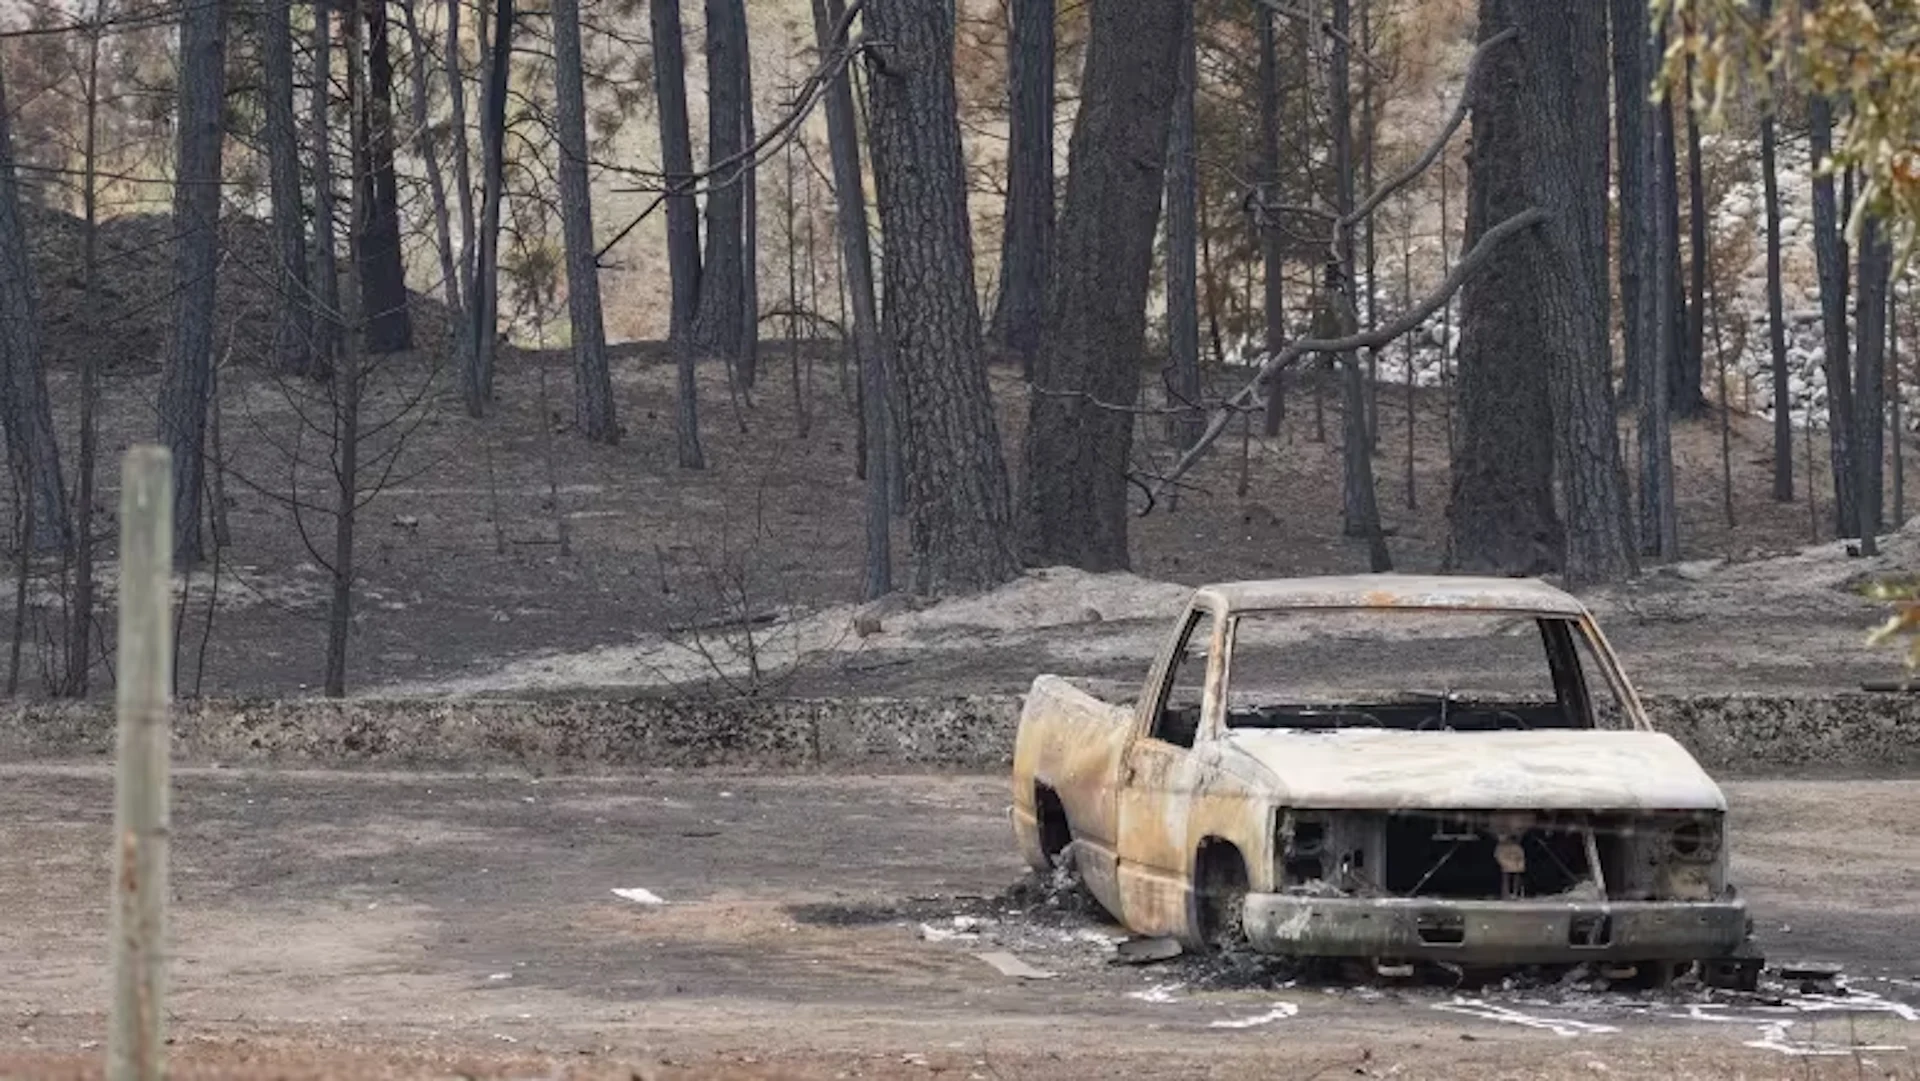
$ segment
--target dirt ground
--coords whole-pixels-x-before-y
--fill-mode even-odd
[[[1845,966],[1844,994],[1816,993],[1770,981],[1762,996],[1633,993],[1526,980],[1477,988],[1331,980],[1270,965],[1183,960],[1135,969],[1108,964],[1117,929],[1020,883],[999,776],[666,774],[557,779],[528,776],[266,773],[190,769],[176,777],[171,1047],[178,1077],[851,1077],[1046,1078],[1161,1077],[1920,1077],[1920,947],[1910,933],[1920,909],[1920,782],[1767,780],[1732,783],[1734,875],[1753,907],[1762,944],[1775,960],[1824,960]],[[0,766],[0,1077],[97,1077],[101,1035],[111,776],[96,766]],[[1034,981],[1003,976],[980,955],[1001,949],[1055,976]],[[613,891],[646,889],[665,903],[639,903]]]
[[[801,356],[802,431],[785,347],[767,342],[759,388],[736,412],[719,372],[707,371],[702,391],[708,470],[683,471],[674,466],[670,369],[655,344],[616,349],[616,391],[627,438],[616,448],[586,446],[569,427],[571,386],[563,355],[514,353],[502,362],[495,414],[470,421],[422,354],[395,360],[382,374],[365,415],[382,430],[363,456],[393,469],[362,511],[349,687],[367,692],[714,683],[706,658],[715,639],[673,630],[740,615],[826,616],[828,638],[847,640],[860,581],[862,484],[853,474],[856,435],[833,355]],[[1247,442],[1248,495],[1236,495],[1241,441],[1230,437],[1196,474],[1196,487],[1134,522],[1134,578],[1103,582],[1090,606],[1115,627],[1085,629],[1087,607],[1069,593],[1040,591],[1019,621],[960,612],[910,641],[879,637],[829,665],[800,666],[789,689],[820,694],[1022,690],[1039,662],[1069,674],[1137,679],[1140,649],[1106,644],[1109,632],[1157,640],[1165,614],[1139,602],[1167,596],[1153,585],[1365,570],[1365,546],[1340,536],[1338,446],[1316,441],[1312,383],[1297,385],[1281,437]],[[1889,675],[1888,657],[1857,648],[1878,610],[1837,587],[1868,567],[1833,545],[1811,562],[1752,561],[1803,547],[1812,535],[1809,507],[1770,502],[1766,425],[1740,416],[1732,429],[1738,527],[1728,528],[1720,501],[1718,424],[1712,417],[1676,429],[1683,543],[1693,571],[1666,570],[1600,599],[1614,639],[1652,689],[1834,689]],[[317,684],[323,655],[328,553],[324,451],[306,426],[325,414],[253,368],[232,368],[222,378],[222,445],[233,546],[186,584],[180,629],[182,692],[294,694]],[[1446,401],[1436,393],[1416,394],[1413,450],[1416,508],[1406,506],[1404,391],[1382,387],[1379,485],[1398,568],[1435,570],[1444,542]],[[156,373],[120,368],[105,381],[101,533],[113,536],[117,455],[131,440],[151,438]],[[39,567],[25,651],[28,690],[61,610],[55,565]],[[1010,372],[995,371],[1009,453],[1017,463],[1023,393]],[[73,430],[74,372],[60,367],[50,375],[63,433]],[[1148,469],[1167,456],[1154,425],[1143,422],[1137,465]],[[1327,431],[1339,435],[1337,399],[1326,396]],[[1823,478],[1819,533],[1829,537]]]

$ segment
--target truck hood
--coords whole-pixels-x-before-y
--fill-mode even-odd
[[[1465,732],[1348,729],[1339,731],[1241,730],[1230,733],[1226,743],[1264,766],[1278,781],[1277,802],[1284,806],[1312,809],[1447,810],[1726,810],[1722,791],[1675,739],[1655,732],[1586,730]]]

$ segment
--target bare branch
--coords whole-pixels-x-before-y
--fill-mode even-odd
[[[1293,342],[1265,362],[1252,380],[1218,406],[1202,436],[1153,487],[1149,495],[1156,497],[1191,469],[1225,430],[1233,416],[1259,402],[1261,387],[1271,378],[1310,355],[1348,353],[1361,348],[1377,348],[1409,332],[1448,301],[1470,275],[1486,262],[1498,245],[1516,233],[1547,220],[1547,212],[1535,207],[1517,213],[1486,231],[1431,294],[1393,320],[1373,330],[1335,339],[1301,339]]]
[[[1351,226],[1365,219],[1395,192],[1412,181],[1429,167],[1440,155],[1469,112],[1476,88],[1479,69],[1484,57],[1491,48],[1517,36],[1517,28],[1511,26],[1481,42],[1472,55],[1463,80],[1461,93],[1453,111],[1445,125],[1421,156],[1405,170],[1387,181],[1370,194],[1355,210],[1339,223],[1344,227]]]

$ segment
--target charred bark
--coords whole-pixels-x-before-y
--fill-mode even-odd
[[[332,16],[326,0],[316,0],[311,40],[313,74],[309,107],[310,166],[314,196],[314,302],[317,309],[313,333],[314,375],[323,377],[331,371],[337,350],[341,317],[341,299],[336,245],[337,241],[330,131],[332,47],[331,34]]]
[[[1019,359],[1023,376],[1033,378],[1033,355],[1040,345],[1051,273],[1054,223],[1055,0],[1015,0],[1010,4],[1008,189],[1004,212],[1003,237],[996,302],[989,337],[996,347]]]
[[[1649,182],[1654,160],[1654,138],[1647,99],[1650,86],[1645,43],[1649,26],[1648,7],[1642,0],[1611,0],[1610,11],[1620,237],[1618,268],[1623,334],[1623,396],[1636,399],[1656,344],[1652,290],[1654,252],[1649,227],[1654,217]]]
[[[1707,307],[1707,278],[1710,254],[1705,185],[1698,119],[1690,106],[1695,66],[1690,58],[1685,67],[1685,79],[1681,99],[1675,106],[1686,113],[1686,125],[1689,219],[1689,284],[1685,323],[1687,337],[1685,370],[1676,409],[1683,417],[1694,417],[1704,411],[1706,404],[1703,389]]]
[[[1024,447],[1023,554],[1031,564],[1063,563],[1095,571],[1125,569],[1129,564],[1127,540],[1129,475],[1135,402],[1145,353],[1146,305],[1164,178],[1164,161],[1179,68],[1182,14],[1180,6],[1155,0],[1108,0],[1092,8],[1082,100],[1069,150],[1068,186],[1057,242],[1054,284],[1043,351],[1037,359]]]
[[[1655,109],[1656,153],[1655,169],[1660,173],[1652,189],[1658,197],[1656,208],[1663,241],[1657,256],[1662,262],[1660,273],[1671,297],[1661,301],[1665,315],[1659,332],[1671,338],[1671,360],[1667,368],[1670,414],[1680,417],[1695,416],[1704,406],[1698,361],[1689,355],[1690,344],[1686,284],[1682,276],[1680,194],[1676,128],[1671,102],[1662,102]],[[1650,71],[1663,53],[1657,53],[1649,63]]]
[[[1831,152],[1832,113],[1829,100],[1815,95],[1809,103],[1809,146],[1815,171],[1812,210],[1815,252],[1819,282],[1825,352],[1831,471],[1833,476],[1836,536],[1857,536],[1859,514],[1854,482],[1855,474],[1852,457],[1854,417],[1849,331],[1847,323],[1847,258],[1841,234],[1843,223],[1837,204],[1833,176],[1823,168]]]
[[[1535,575],[1559,570],[1564,542],[1553,494],[1553,414],[1547,370],[1541,355],[1546,311],[1538,300],[1530,259],[1497,259],[1462,285],[1459,300],[1462,328],[1454,388],[1460,437],[1451,471],[1445,568],[1454,572]],[[1526,65],[1517,45],[1487,53],[1475,84],[1464,242],[1471,247],[1489,227],[1533,205],[1531,189],[1515,163],[1525,157],[1524,130],[1515,112],[1530,107]],[[1521,237],[1514,247],[1531,247],[1536,242]],[[1494,26],[1486,21],[1481,37],[1489,36]]]
[[[684,72],[684,42],[678,0],[650,0],[650,16],[654,55],[654,78],[667,194],[665,204],[671,296],[669,341],[677,369],[675,428],[679,466],[698,470],[705,465],[700,439],[693,331],[700,295],[701,266],[698,209],[693,191],[694,178]]]
[[[1280,167],[1279,131],[1280,121],[1280,97],[1275,12],[1263,5],[1257,5],[1259,40],[1259,75],[1260,151],[1259,200],[1263,205],[1279,199]],[[1262,261],[1264,344],[1267,355],[1276,355],[1284,345],[1286,336],[1284,302],[1284,259],[1283,238],[1262,213],[1255,216]],[[1269,437],[1277,436],[1285,411],[1285,373],[1277,373],[1268,386],[1262,432]],[[1311,40],[1312,29],[1302,30],[1302,41]]]
[[[1194,15],[1184,4],[1185,13],[1182,22],[1178,80],[1169,133],[1166,168],[1168,337],[1169,347],[1167,386],[1171,405],[1183,410],[1171,424],[1170,435],[1175,445],[1184,450],[1198,440],[1204,421],[1201,403],[1198,251],[1200,234],[1195,104],[1196,82],[1196,40]]]
[[[201,529],[205,434],[212,373],[225,86],[226,0],[208,0],[188,7],[182,17],[177,120],[174,257],[176,289],[174,323],[159,398],[159,438],[169,446],[174,464],[175,559],[186,566],[200,562],[203,554]]]
[[[1773,394],[1773,498],[1781,503],[1794,501],[1792,426],[1792,413],[1783,304],[1780,195],[1778,187],[1776,121],[1773,105],[1766,104],[1760,120],[1760,150],[1766,221],[1766,285]],[[1763,20],[1771,16],[1771,0],[1757,0],[1757,14]]]
[[[747,34],[743,0],[706,0],[705,40],[708,86],[708,170],[720,169],[709,178],[705,206],[705,249],[694,338],[701,352],[737,366],[742,356],[745,282],[743,219],[744,186],[752,179],[738,159],[743,151]]]
[[[275,240],[275,288],[279,296],[275,328],[273,362],[282,371],[301,376],[311,374],[312,312],[304,222],[305,210],[300,181],[298,129],[295,122],[293,53],[290,20],[290,0],[266,0],[261,9],[264,115],[262,138],[268,157],[271,224]]]
[[[983,589],[1017,576],[1011,498],[985,366],[966,198],[966,176],[952,66],[955,34],[953,5],[915,0],[868,0],[865,15],[868,37],[883,44],[869,54],[869,122],[883,243],[884,331],[895,364],[896,420],[901,424],[914,587],[920,594]]]
[[[619,440],[600,294],[588,170],[588,150],[579,0],[553,0],[552,19],[555,53],[555,77],[558,160],[557,165],[565,250],[568,306],[574,362],[574,424],[590,442],[613,444]]]
[[[498,286],[500,223],[504,193],[504,146],[506,134],[506,108],[515,16],[514,0],[496,0],[492,25],[492,40],[484,51],[488,67],[481,111],[480,130],[483,160],[481,219],[470,303],[471,326],[470,334],[471,356],[464,387],[468,412],[474,419],[483,416],[491,400],[498,328]]]
[[[1605,249],[1607,60],[1604,10],[1591,4],[1565,9],[1517,0],[1481,0],[1482,35],[1518,27],[1519,94],[1489,94],[1478,101],[1494,115],[1483,118],[1476,107],[1476,139],[1483,121],[1517,127],[1519,153],[1488,160],[1488,168],[1517,170],[1527,203],[1546,212],[1543,224],[1515,238],[1512,256],[1524,273],[1539,312],[1538,362],[1546,369],[1553,435],[1552,459],[1565,539],[1561,568],[1570,582],[1590,582],[1622,577],[1633,571],[1610,380]]]
[[[1882,222],[1869,215],[1864,222],[1859,243],[1856,318],[1858,337],[1855,413],[1857,442],[1853,451],[1861,555],[1878,555],[1876,536],[1882,528],[1885,382],[1885,365],[1887,334],[1887,299],[1893,252]]]
[[[55,549],[66,539],[67,508],[56,439],[42,363],[38,304],[23,221],[4,80],[0,74],[0,387],[5,393],[0,405],[0,426],[17,493],[32,506],[23,519],[32,524],[31,547]]]
[[[857,360],[863,430],[867,433],[863,448],[866,547],[863,599],[874,599],[893,591],[890,526],[892,485],[886,433],[888,426],[888,358],[879,325],[857,125],[850,73],[842,71],[827,90],[825,109],[837,212],[836,224],[843,278],[852,308],[853,340]],[[823,56],[841,45],[830,37],[844,15],[844,0],[812,0],[817,43]]]
[[[1672,189],[1676,176],[1670,164],[1672,145],[1671,110],[1661,102],[1650,119],[1655,131],[1655,158],[1648,185],[1650,200],[1655,209],[1653,243],[1655,249],[1651,295],[1654,340],[1639,424],[1641,471],[1639,530],[1640,551],[1663,561],[1678,555],[1677,516],[1671,445],[1671,419],[1679,396],[1674,372],[1681,366],[1679,355],[1684,340],[1678,328],[1681,297],[1677,280],[1678,261],[1676,200]],[[1656,29],[1647,48],[1649,66],[1664,53],[1664,35]]]
[[[368,89],[361,103],[364,136],[354,151],[365,159],[356,165],[357,198],[365,201],[364,234],[360,240],[360,269],[363,317],[367,324],[364,350],[375,355],[403,351],[412,347],[412,331],[402,252],[393,101],[394,69],[391,56],[386,0],[356,0],[365,28]]]

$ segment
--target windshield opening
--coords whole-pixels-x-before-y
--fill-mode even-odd
[[[1563,617],[1480,611],[1354,609],[1338,610],[1246,612],[1236,617],[1227,687],[1227,728],[1317,730],[1360,728],[1473,731],[1629,727],[1627,716],[1579,621]]]

